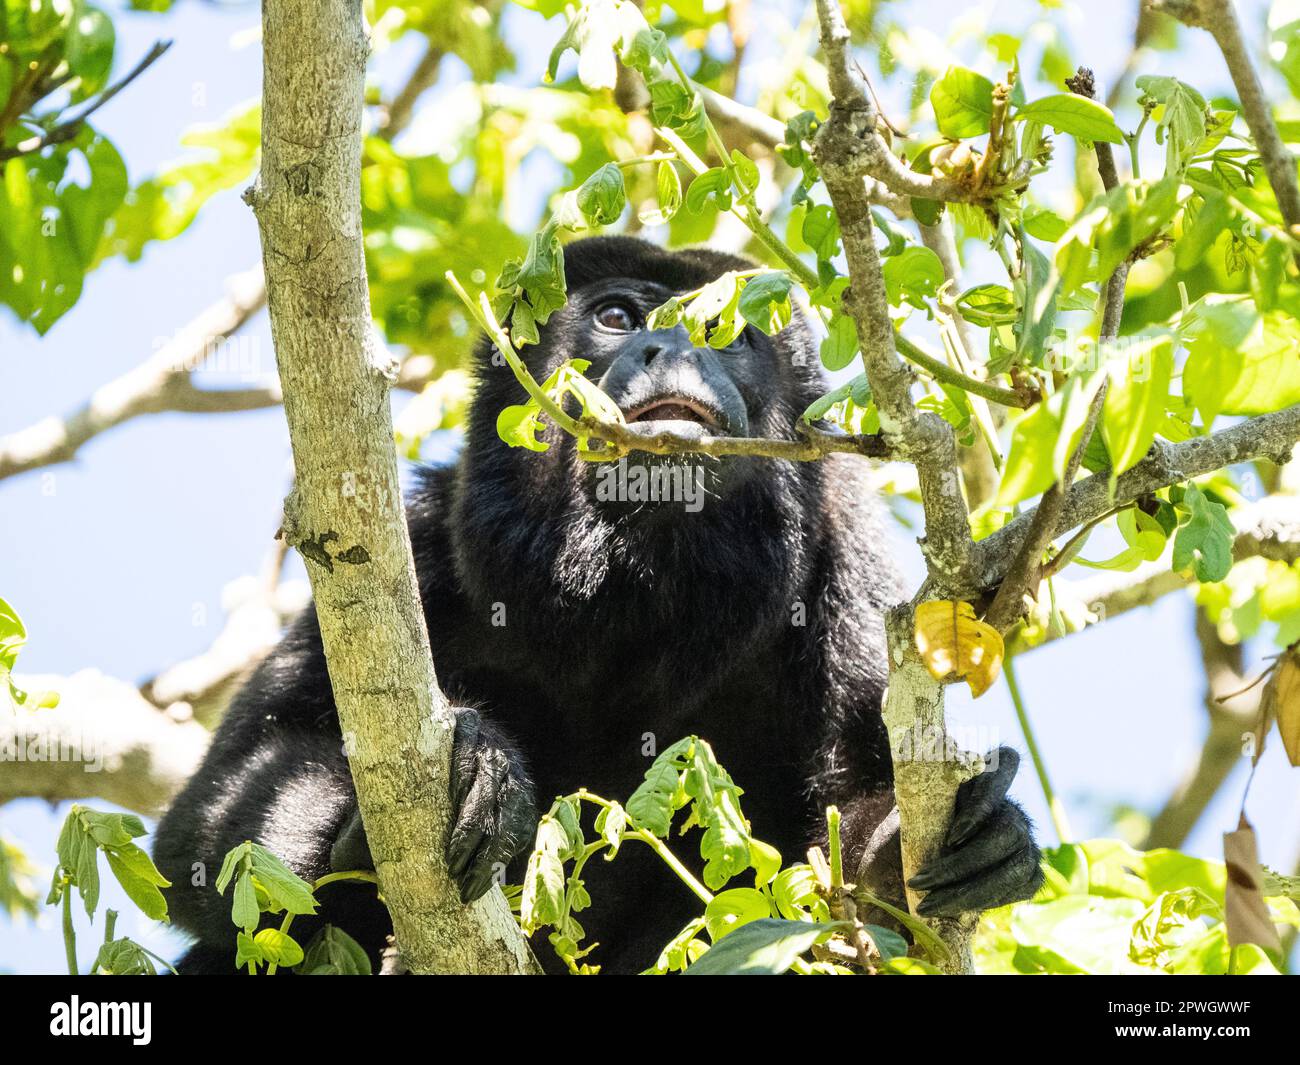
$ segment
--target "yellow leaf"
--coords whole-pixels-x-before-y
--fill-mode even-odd
[[[1263,695],[1263,704],[1265,728],[1269,719],[1275,716],[1282,741],[1292,766],[1300,766],[1300,644],[1292,644],[1280,656]]]
[[[1005,651],[1002,637],[994,628],[978,619],[970,603],[947,601],[929,601],[919,605],[915,612],[915,644],[928,670],[935,679],[942,681],[950,678],[966,680],[975,698],[981,696],[998,677]]]

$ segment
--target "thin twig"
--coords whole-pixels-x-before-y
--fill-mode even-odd
[[[942,360],[928,353],[917,344],[898,333],[895,340],[899,353],[909,361],[922,368],[936,380],[945,383],[1003,406],[1025,409],[1031,405],[1030,400],[1019,392],[968,376]]]
[[[0,148],[0,161],[6,160],[38,152],[47,147],[71,140],[80,130],[89,117],[130,84],[169,49],[173,41],[157,41],[149,51],[126,76],[103,92],[87,107],[76,116],[54,127],[45,134],[29,138],[10,148]]]

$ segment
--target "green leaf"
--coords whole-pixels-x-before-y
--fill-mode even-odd
[[[1126,974],[1148,972],[1128,958],[1133,925],[1147,909],[1143,901],[1131,898],[1105,898],[1092,895],[1067,897],[1044,903],[1018,906],[1012,911],[1010,930],[1024,959],[1051,973]]]
[[[944,274],[942,264],[937,255],[927,247],[910,246],[898,255],[885,259],[882,268],[889,302],[896,307],[905,301],[920,309],[925,309],[927,299],[933,298],[944,281]]]
[[[333,925],[327,924],[317,932],[306,948],[303,960],[296,970],[304,975],[372,975],[373,969],[370,959],[365,950],[345,932]]]
[[[231,849],[226,855],[215,883],[216,888],[219,894],[223,894],[234,876],[246,866],[252,844],[248,841]]]
[[[697,295],[684,307],[682,320],[690,335],[693,345],[702,346],[707,340],[710,345],[723,347],[738,335],[743,326],[743,321],[736,325],[739,294],[739,279],[734,271],[729,271],[702,287]]]
[[[554,230],[548,227],[535,234],[519,267],[515,283],[530,306],[535,320],[544,325],[551,313],[565,305],[567,288],[564,270],[563,249]]]
[[[990,283],[976,286],[962,293],[957,299],[956,304],[963,318],[972,325],[981,328],[989,328],[999,325],[1009,325],[1016,321],[1019,313],[1014,294],[1006,286]]]
[[[235,884],[232,907],[232,920],[235,926],[250,932],[257,927],[260,920],[260,912],[251,873],[244,871],[239,874]]]
[[[989,132],[992,109],[993,82],[974,71],[958,66],[951,66],[931,87],[930,98],[940,132],[952,141],[972,137]]]
[[[1099,367],[1091,371],[1071,377],[1064,387],[1044,402],[1038,404],[1015,422],[1003,475],[993,506],[1008,506],[1038,494],[1050,487],[1058,480],[1069,456],[1080,443],[1088,407],[1104,379]]]
[[[1232,565],[1232,547],[1235,536],[1235,529],[1223,505],[1209,499],[1197,485],[1189,481],[1180,508],[1190,511],[1190,520],[1179,528],[1175,536],[1171,567],[1176,571],[1191,570],[1199,582],[1218,582],[1226,577]]]
[[[304,953],[300,945],[289,935],[277,928],[267,928],[257,933],[253,940],[264,960],[282,967],[296,966],[304,960]]]
[[[800,955],[838,930],[841,924],[811,924],[807,922],[768,918],[749,922],[713,945],[701,958],[685,969],[685,975],[778,975],[788,971]]]
[[[677,800],[680,776],[685,767],[685,758],[695,742],[694,737],[687,737],[661,752],[646,772],[643,780],[626,804],[627,813],[640,827],[660,838],[666,838],[670,830],[672,814],[681,804]]]
[[[852,317],[841,312],[835,312],[832,317],[828,329],[828,335],[823,340],[820,346],[820,358],[827,370],[838,371],[848,366],[857,355],[860,346],[855,322]]]
[[[1068,223],[1053,211],[1043,208],[1026,208],[1023,221],[1026,232],[1032,237],[1053,244],[1060,240],[1068,228]]]
[[[1113,464],[1111,473],[1112,479],[1136,464],[1149,450],[1164,416],[1173,370],[1173,337],[1167,335],[1145,338],[1126,338],[1112,347],[1119,357],[1108,360],[1110,381],[1102,412],[1100,428]]]
[[[806,421],[816,421],[827,415],[833,407],[847,400],[864,407],[871,403],[873,397],[865,374],[858,374],[855,378],[825,394],[808,407],[801,417]]]
[[[714,943],[748,923],[771,916],[771,909],[766,895],[754,888],[735,888],[720,892],[705,907],[706,930]]]
[[[1017,330],[1016,358],[1034,365],[1041,365],[1053,335],[1060,302],[1061,285],[1046,256],[1031,242],[1024,242],[1025,269],[1022,280],[1017,283],[1022,302]]]
[[[131,814],[104,813],[88,809],[82,808],[80,814],[84,826],[97,845],[108,847],[120,847],[130,844],[132,839],[145,835],[146,831],[139,817]]]
[[[739,187],[742,194],[751,193],[757,189],[760,178],[758,166],[738,149],[733,149],[730,157]]]
[[[251,847],[250,856],[252,871],[260,884],[277,907],[296,915],[315,914],[317,903],[310,885],[291,870],[275,855],[264,847],[254,843]]]
[[[134,844],[129,844],[105,851],[108,865],[126,894],[146,916],[155,921],[168,921],[168,909],[166,901],[159,888],[172,886],[170,882],[159,872],[148,854]]]
[[[1167,543],[1167,533],[1158,520],[1135,506],[1121,512],[1116,523],[1128,547],[1108,560],[1095,562],[1076,557],[1074,562],[1089,568],[1126,572],[1131,572],[1144,562],[1154,561],[1160,557]]]
[[[688,211],[699,214],[709,204],[723,213],[731,208],[732,196],[730,177],[725,169],[715,167],[701,173],[692,181],[686,192],[685,204]]]
[[[527,864],[521,898],[520,921],[526,934],[530,934],[538,928],[556,923],[563,918],[566,880],[562,856],[568,848],[568,835],[562,824],[553,816],[547,814],[539,824],[535,845]]]
[[[1193,218],[1189,219],[1190,205],[1185,209],[1182,235],[1175,244],[1175,266],[1184,271],[1193,269],[1201,262],[1212,246],[1225,231],[1233,215],[1231,203],[1225,195],[1208,191]]]
[[[1156,75],[1146,75],[1136,78],[1136,86],[1140,90],[1139,105],[1150,109],[1157,125],[1157,142],[1166,145],[1166,177],[1181,173],[1197,152],[1206,135],[1209,110],[1205,100],[1197,90],[1173,77]]]
[[[626,204],[626,195],[622,171],[616,163],[608,163],[597,170],[578,188],[576,198],[578,207],[589,225],[598,227],[612,224],[619,219]]]
[[[103,975],[157,975],[157,971],[149,954],[143,947],[128,938],[121,938],[104,943],[100,948],[92,967],[92,972]]]
[[[824,204],[814,204],[809,206],[803,221],[801,229],[802,239],[821,261],[829,261],[839,253],[840,243],[840,228],[837,216],[831,206]]]
[[[767,272],[747,279],[740,293],[738,303],[738,311],[745,320],[768,335],[775,335],[788,324],[793,314],[789,296],[792,283],[790,277],[783,272]]]
[[[909,947],[905,938],[897,932],[874,924],[865,924],[864,927],[880,951],[883,961],[888,962],[896,958],[906,958]]]
[[[1180,182],[1176,179],[1165,179],[1153,185],[1142,182],[1126,182],[1094,199],[1060,240],[1056,252],[1056,265],[1067,293],[1073,292],[1088,280],[1099,281],[1106,278],[1138,247],[1160,233],[1173,218],[1180,204]],[[1090,268],[1094,251],[1097,257],[1095,270]]]
[[[627,826],[627,813],[619,803],[613,802],[607,807],[603,807],[598,814],[595,823],[595,830],[605,840],[609,847],[606,858],[611,859],[616,855],[621,845],[623,834]]]
[[[1248,415],[1270,412],[1300,402],[1300,360],[1295,356],[1300,343],[1300,326],[1289,314],[1277,310],[1261,315],[1247,301],[1229,299],[1197,305],[1197,314],[1203,328],[1188,346],[1189,355],[1183,373],[1184,392],[1209,424],[1220,413]]]
[[[640,212],[639,219],[645,225],[650,226],[666,224],[681,207],[683,194],[679,175],[673,163],[665,160],[658,164],[656,185],[658,205],[657,209],[647,209]]]
[[[1116,144],[1123,143],[1124,137],[1109,108],[1094,100],[1071,93],[1064,93],[1041,98],[1023,106],[1015,114],[1015,120],[1030,120],[1050,126],[1058,132],[1072,135],[1088,141],[1099,141]]]
[[[829,905],[821,894],[816,875],[808,864],[796,864],[782,870],[771,882],[772,895],[782,916],[791,920],[815,920],[823,922],[829,920]]]
[[[65,57],[71,72],[81,80],[73,95],[73,101],[85,100],[107,87],[115,46],[115,32],[111,19],[100,9],[88,4],[82,4],[72,17],[65,40]]]

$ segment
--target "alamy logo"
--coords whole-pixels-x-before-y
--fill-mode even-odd
[[[603,502],[624,502],[641,503],[680,502],[687,513],[696,513],[702,509],[705,493],[703,468],[699,466],[655,464],[629,464],[625,457],[617,461],[600,467],[597,472],[596,497]]]
[[[134,1045],[148,1045],[151,1040],[151,1003],[103,1002],[81,1002],[79,996],[73,994],[69,1002],[56,1001],[51,1006],[50,1034],[56,1036],[130,1036]]]

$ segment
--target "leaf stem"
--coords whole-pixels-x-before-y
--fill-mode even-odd
[[[72,886],[70,879],[65,876],[63,880],[63,898],[62,927],[65,949],[65,953],[69,974],[75,976],[79,975],[76,948],[76,937],[71,908]]]
[[[937,380],[1004,406],[1024,409],[1029,406],[1028,401],[1018,393],[986,381],[977,380],[964,374],[942,360],[926,352],[899,332],[894,338],[899,353],[909,361],[923,369]]]
[[[1003,671],[1020,726],[1049,809],[1050,815],[1059,840],[1063,845],[1074,839],[1064,807],[1052,787],[1021,693],[1012,659],[1007,657],[1003,665]]]

